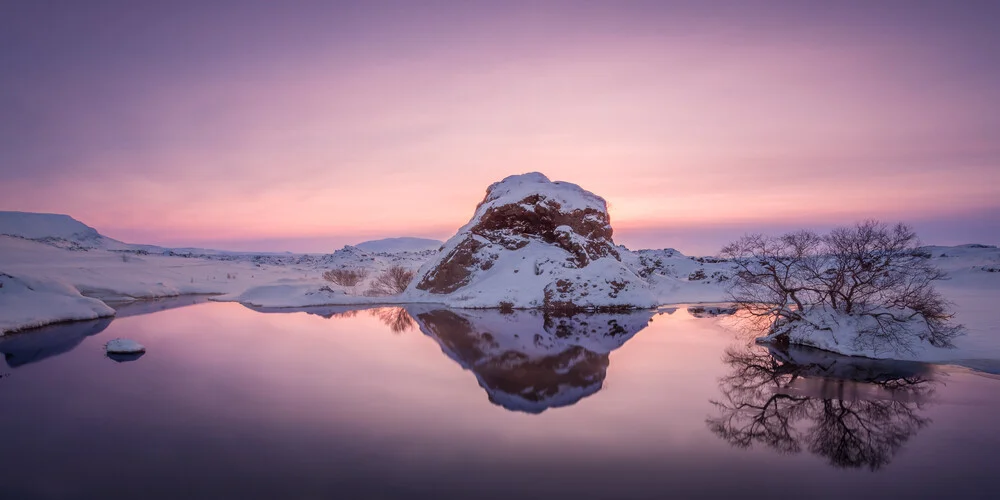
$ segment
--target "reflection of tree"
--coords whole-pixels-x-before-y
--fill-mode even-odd
[[[931,421],[918,414],[933,391],[929,370],[920,364],[841,357],[812,349],[795,348],[784,351],[768,351],[758,347],[741,350],[728,349],[723,361],[731,367],[731,372],[720,379],[721,401],[713,401],[720,416],[706,420],[711,431],[735,447],[748,448],[757,442],[783,453],[798,453],[803,448],[828,459],[830,464],[839,467],[867,467],[874,471],[886,465],[906,441]]]
[[[414,328],[414,321],[404,308],[400,307],[380,307],[369,310],[369,314],[377,318],[390,328],[393,333],[403,333]]]
[[[328,319],[339,318],[337,319],[353,318],[357,316],[360,311],[358,308],[349,310],[330,312],[326,314],[321,314],[324,318]]]

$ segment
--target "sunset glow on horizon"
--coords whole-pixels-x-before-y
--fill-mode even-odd
[[[637,2],[211,2],[172,2],[157,6],[100,2],[9,3],[0,8],[0,210],[66,213],[112,237],[129,242],[249,250],[332,251],[344,244],[392,236],[448,237],[468,220],[488,185],[509,175],[534,171],[579,185],[607,199],[618,242],[633,247],[674,247],[690,253],[711,253],[745,232],[831,226],[873,217],[912,223],[927,244],[1000,243],[1000,32],[994,28],[1000,5],[990,2]]]

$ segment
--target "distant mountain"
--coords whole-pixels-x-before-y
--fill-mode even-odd
[[[95,229],[67,215],[59,214],[37,213],[10,211],[0,211],[0,235],[12,236],[37,241],[59,247],[74,250],[79,250],[99,248],[106,249],[128,249],[129,245],[102,235]]]
[[[411,252],[419,252],[429,250],[436,250],[440,248],[443,242],[439,240],[423,238],[409,237],[395,237],[376,240],[366,241],[353,246],[364,251],[372,253],[392,253],[408,251]]]

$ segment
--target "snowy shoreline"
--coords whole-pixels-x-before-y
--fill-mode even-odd
[[[435,305],[457,309],[545,309],[537,296],[543,288],[535,285],[530,294],[519,291],[516,282],[497,281],[502,287],[473,286],[459,293],[438,295],[411,288],[395,296],[367,296],[364,282],[354,287],[336,285],[323,278],[324,271],[340,268],[368,269],[373,276],[393,265],[415,270],[429,263],[442,252],[425,248],[432,243],[421,239],[418,251],[376,243],[346,247],[331,254],[259,254],[190,249],[167,249],[145,245],[129,245],[109,239],[70,218],[58,217],[46,230],[51,232],[34,239],[18,235],[0,235],[0,335],[60,323],[116,316],[115,306],[167,298],[204,296],[208,302],[237,302],[251,308],[288,310],[327,306],[361,307]],[[922,349],[914,353],[888,353],[877,357],[986,367],[995,373],[1000,365],[1000,317],[994,308],[1000,289],[1000,249],[980,244],[954,247],[922,247],[931,261],[950,276],[938,288],[955,306],[956,320],[966,325],[968,334],[958,339],[956,349]],[[729,264],[711,257],[688,257],[673,249],[633,251],[618,245],[622,269],[634,274],[648,293],[648,303],[607,305],[647,309],[696,304],[725,304]],[[496,281],[505,268],[518,277],[527,274],[532,283],[560,279],[562,270],[549,260],[541,261],[542,270],[551,269],[553,278],[535,275],[539,260],[510,258],[510,266],[501,262],[484,271]],[[600,310],[601,302],[581,303],[581,310]],[[519,294],[521,298],[506,306],[502,303]]]

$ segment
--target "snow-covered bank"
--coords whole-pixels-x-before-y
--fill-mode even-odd
[[[821,349],[849,356],[858,356],[876,359],[899,359],[931,350],[946,349],[932,345],[924,340],[932,336],[925,321],[913,315],[913,311],[902,309],[898,310],[878,309],[864,315],[854,315],[835,310],[830,307],[816,306],[801,314],[795,322],[779,321],[774,325],[775,332],[756,339],[759,344],[787,343]],[[891,329],[879,330],[880,318],[888,318],[882,324],[891,322]]]
[[[320,306],[386,304],[440,304],[455,308],[495,308],[505,301],[518,308],[538,308],[543,303],[545,286],[552,281],[551,275],[535,275],[536,260],[516,258],[494,266],[492,278],[489,283],[498,287],[481,284],[468,287],[460,294],[437,295],[409,290],[397,295],[372,297],[364,295],[365,283],[352,287],[339,286],[323,280],[283,280],[250,287],[239,292],[212,297],[211,301],[231,301],[259,307],[278,308],[294,308]],[[653,307],[666,304],[704,303],[723,302],[726,298],[725,288],[728,264],[710,259],[688,257],[676,251],[642,250],[634,253],[619,245],[618,250],[623,263],[633,276],[640,276],[649,295],[642,300],[628,300],[634,305],[641,307]],[[353,266],[343,261],[340,265],[347,267],[370,267],[377,270],[394,261],[379,264],[360,256]],[[594,294],[611,292],[610,284],[602,282]],[[608,304],[579,301],[578,305],[599,307]],[[655,260],[640,260],[640,255],[657,255]],[[572,273],[563,272],[562,279],[574,280]],[[408,259],[408,264],[419,263],[419,259]]]
[[[360,306],[378,304],[396,304],[411,303],[398,296],[385,297],[381,296],[370,296],[351,294],[344,291],[333,289],[329,283],[319,285],[315,284],[284,284],[280,283],[253,287],[241,293],[211,297],[210,300],[220,302],[237,302],[249,306],[271,308],[301,308],[321,306],[355,305]]]
[[[19,276],[0,272],[0,334],[67,321],[88,320],[115,315],[115,311],[100,300],[84,296],[75,288],[58,281],[48,279]]]
[[[301,304],[314,305],[326,293],[319,291],[324,287],[340,290],[332,296],[349,296],[348,290],[325,281],[321,274],[331,267],[354,266],[378,269],[394,264],[416,268],[430,256],[427,252],[402,252],[394,254],[372,254],[350,247],[325,255],[284,254],[279,256],[273,255],[222,253],[203,256],[188,256],[184,254],[157,254],[97,248],[84,249],[64,238],[54,242],[45,238],[31,239],[18,236],[0,236],[0,273],[4,276],[0,290],[0,334],[62,321],[86,319],[114,315],[114,310],[105,304],[187,295],[216,295],[233,300],[251,300],[256,294],[271,299],[260,305],[279,304],[286,307]],[[371,303],[371,298],[362,296],[359,289],[357,298],[352,296],[347,303]]]

